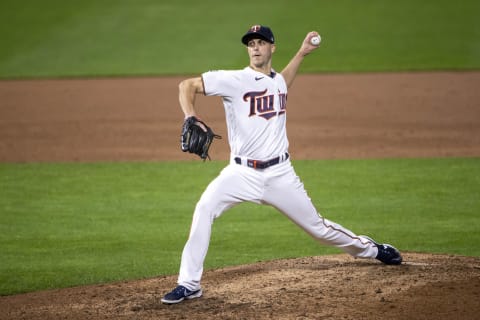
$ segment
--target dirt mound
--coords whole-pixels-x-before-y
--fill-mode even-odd
[[[165,305],[160,302],[161,297],[175,285],[176,277],[172,276],[129,282],[39,292],[0,298],[0,319],[370,319],[477,319],[480,312],[480,259],[455,256],[406,253],[402,266],[386,266],[374,260],[356,260],[346,255],[323,256],[281,260],[224,268],[205,272],[203,283],[204,291],[203,297],[176,305]]]

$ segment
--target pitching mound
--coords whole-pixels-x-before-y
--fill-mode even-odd
[[[374,260],[356,260],[346,255],[323,256],[274,261],[207,271],[204,277],[204,296],[198,299],[190,300],[177,305],[165,305],[160,302],[161,297],[175,285],[176,277],[172,276],[129,282],[40,292],[0,298],[1,319],[370,319],[477,319],[480,312],[480,259],[467,257],[405,253],[402,266],[386,266]]]

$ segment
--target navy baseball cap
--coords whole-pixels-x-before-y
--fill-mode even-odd
[[[264,40],[273,44],[274,42],[274,36],[270,28],[266,26],[259,25],[255,25],[250,28],[242,38],[241,40],[243,44],[247,45],[250,40],[253,39],[257,39],[259,38]]]

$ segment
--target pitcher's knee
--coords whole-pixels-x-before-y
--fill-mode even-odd
[[[208,218],[212,221],[220,216],[222,212],[219,208],[218,204],[214,203],[211,201],[204,201],[200,200],[197,204],[195,210],[195,215],[197,215],[201,217],[202,218]]]

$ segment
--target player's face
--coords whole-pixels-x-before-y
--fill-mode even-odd
[[[250,59],[250,64],[256,67],[260,68],[268,65],[271,61],[272,54],[275,50],[275,45],[272,44],[262,39],[252,39],[247,43],[247,48]]]

